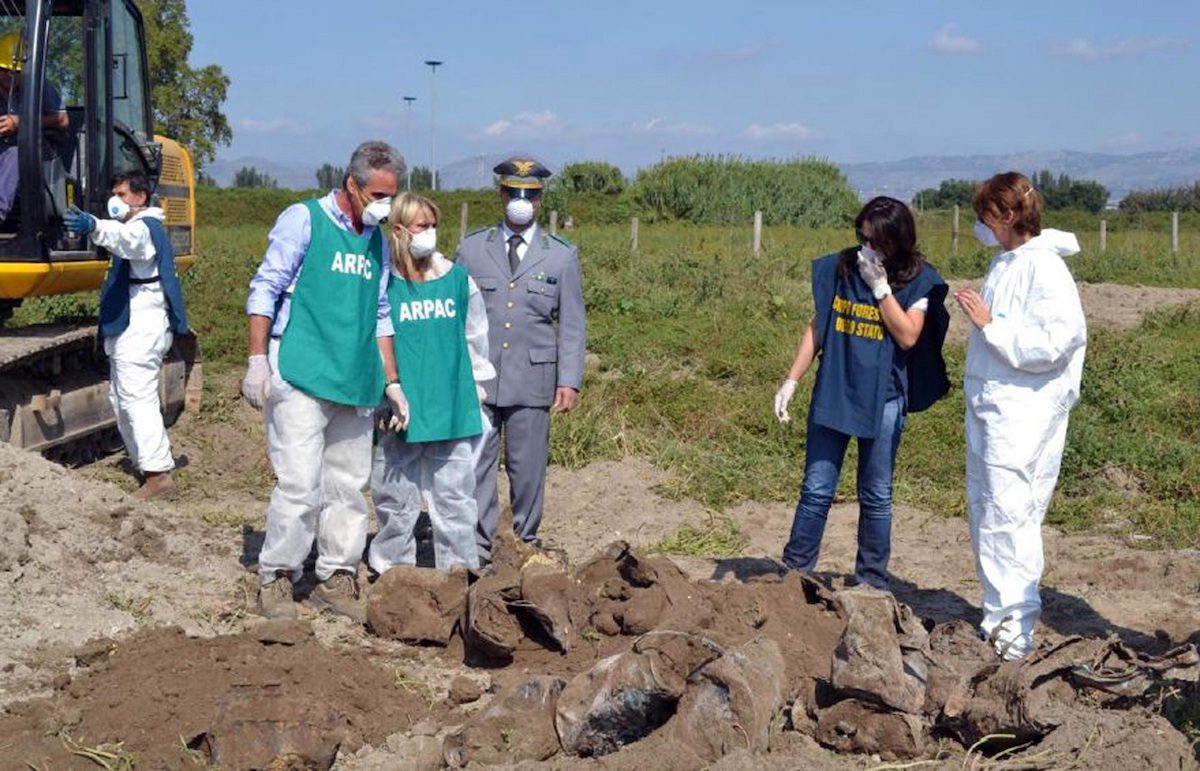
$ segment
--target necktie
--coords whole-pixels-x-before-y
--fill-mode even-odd
[[[508,258],[511,274],[515,275],[520,263],[520,259],[518,253],[518,247],[523,241],[522,235],[514,234],[508,238]]]

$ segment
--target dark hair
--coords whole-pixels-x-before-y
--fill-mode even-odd
[[[1012,212],[1014,216],[1012,227],[1014,232],[1021,235],[1037,236],[1041,233],[1040,216],[1042,205],[1041,196],[1027,177],[1017,172],[1007,172],[995,175],[982,183],[973,195],[972,204],[978,218],[986,224],[988,220],[1002,221],[1006,212]]]
[[[129,190],[133,193],[143,195],[149,200],[150,190],[149,182],[144,172],[137,170],[130,170],[116,174],[113,178],[111,187],[115,188],[118,185],[124,183],[128,185]]]
[[[864,224],[870,224],[872,248],[883,256],[889,283],[895,290],[908,284],[919,274],[925,263],[925,258],[918,248],[915,221],[907,205],[896,199],[885,196],[879,196],[870,200],[860,211],[854,221],[855,230],[860,232]],[[843,251],[840,256],[838,266],[839,276],[846,278],[852,270],[856,270],[857,249],[851,248]]]

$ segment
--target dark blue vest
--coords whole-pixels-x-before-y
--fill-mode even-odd
[[[867,438],[878,436],[884,407],[894,378],[899,377],[908,412],[925,410],[949,391],[949,382],[941,351],[950,320],[944,304],[948,286],[929,264],[910,283],[894,293],[899,304],[906,309],[922,297],[930,298],[925,324],[917,342],[908,352],[901,352],[886,329],[872,292],[854,269],[844,278],[838,275],[838,253],[816,259],[811,267],[817,341],[821,353],[811,404],[811,416],[815,423],[849,435]]]
[[[155,251],[161,285],[166,301],[171,331],[177,335],[189,332],[182,292],[175,266],[173,250],[165,228],[161,221],[152,217],[145,217],[139,220],[147,225]],[[114,255],[100,295],[99,332],[101,338],[117,336],[128,327],[130,314],[129,292],[131,268],[130,261]]]

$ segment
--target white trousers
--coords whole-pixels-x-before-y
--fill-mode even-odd
[[[995,431],[968,410],[966,415],[968,441],[966,481],[970,530],[976,559],[977,574],[982,587],[982,632],[994,638],[997,651],[1009,659],[1021,658],[1034,649],[1033,633],[1042,608],[1038,586],[1044,570],[1042,523],[1058,478],[1068,422],[1066,414],[1045,424],[1034,454],[1022,458],[1023,453],[994,452],[997,445],[1012,450],[1012,443],[988,433]],[[977,449],[992,449],[992,463]],[[1041,433],[1024,426],[1023,433]]]
[[[265,406],[268,451],[277,479],[268,507],[265,539],[259,557],[259,578],[264,584],[273,581],[277,570],[287,571],[293,580],[298,580],[315,538],[318,546],[316,577],[325,582],[337,570],[356,572],[365,546],[368,521],[368,508],[364,493],[371,475],[371,410],[337,404],[308,395],[286,383],[278,376],[278,340],[270,341],[271,393]]]
[[[437,568],[448,569],[457,563],[475,569],[479,564],[476,547],[477,508],[475,498],[475,459],[478,442],[473,438],[429,442],[407,443],[391,432],[385,432],[376,449],[371,484],[379,530],[372,542],[368,559],[371,568],[380,574],[397,565],[416,565],[416,547],[414,530],[424,498],[427,504],[434,535],[434,555]]]
[[[165,300],[159,284],[135,285],[131,288],[129,327],[117,336],[104,338],[104,349],[109,361],[110,388],[109,395],[123,442],[130,460],[142,472],[165,472],[175,467],[161,411],[159,380],[163,358],[170,348],[173,338],[169,325]]]

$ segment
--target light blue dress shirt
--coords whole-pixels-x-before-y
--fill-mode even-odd
[[[311,223],[309,210],[302,202],[290,206],[280,214],[268,236],[268,245],[262,261],[250,283],[246,309],[247,315],[259,315],[274,319],[271,332],[272,337],[281,337],[289,317],[291,292],[299,275],[303,259],[311,240]],[[391,260],[388,238],[384,237],[382,254],[383,266],[380,278],[376,333],[377,337],[388,337],[394,334],[387,291]],[[337,225],[347,231],[354,232],[353,224],[337,205],[334,190],[319,200],[320,207]],[[375,227],[364,226],[362,236],[371,237]]]

